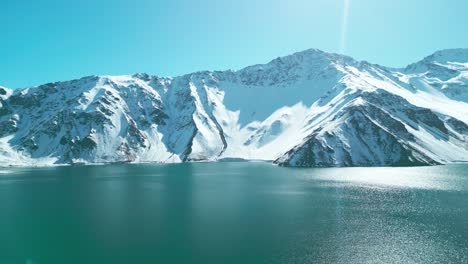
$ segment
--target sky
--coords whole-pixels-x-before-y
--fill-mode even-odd
[[[235,0],[62,0],[0,0],[0,85],[11,88],[22,88],[50,82],[68,80],[90,75],[119,75],[145,72],[162,76],[175,76],[201,70],[214,70],[239,69],[252,64],[265,63],[277,57],[312,48],[349,55],[357,59],[392,67],[402,67],[419,60],[442,48],[468,48],[468,1],[455,0]]]

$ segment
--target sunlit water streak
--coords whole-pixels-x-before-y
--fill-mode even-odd
[[[413,188],[435,190],[449,190],[458,191],[466,189],[466,182],[461,183],[457,174],[453,174],[453,167],[441,166],[435,167],[421,167],[399,168],[391,168],[387,167],[381,168],[351,168],[329,169],[319,169],[315,170],[309,175],[305,172],[303,172],[305,178],[311,180],[320,180],[337,184],[354,185],[364,187],[381,188],[385,189],[390,187],[397,188]]]

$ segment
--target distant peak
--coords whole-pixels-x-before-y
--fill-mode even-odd
[[[297,54],[308,54],[306,53],[313,54],[327,54],[329,53],[322,50],[314,48],[310,48],[310,49],[303,50],[303,51],[296,52],[292,55]]]
[[[468,49],[464,48],[458,48],[456,49],[446,49],[437,51],[421,60],[415,63],[409,65],[403,70],[406,72],[424,72],[429,69],[430,65],[439,64],[459,63],[460,64],[468,63]]]
[[[0,86],[0,99],[5,99],[11,95],[13,90],[2,86]]]
[[[8,88],[0,85],[0,89],[5,91],[12,90]]]
[[[468,49],[464,48],[459,48],[457,49],[447,49],[438,51],[429,56],[423,59],[425,60],[423,61],[438,62],[444,63],[449,62],[468,62]]]
[[[312,48],[303,51],[297,52],[291,55],[285,57],[297,57],[302,58],[307,60],[310,59],[314,59],[323,58],[327,60],[332,61],[336,63],[353,63],[357,62],[355,59],[349,56],[341,54],[331,52],[327,52],[319,49]]]
[[[152,79],[154,78],[158,78],[160,77],[156,76],[146,73],[137,73],[130,76],[133,78],[135,78],[147,81]]]
[[[324,51],[319,49],[313,48],[309,49],[307,49],[302,51],[296,52],[292,54],[287,56],[281,57],[279,58],[296,57],[300,57],[304,56],[309,57],[322,57],[335,58],[333,59],[340,58],[347,58],[351,59],[351,57],[345,55],[329,52]]]
[[[284,67],[289,68],[294,67],[300,65],[304,66],[305,65],[328,65],[332,63],[341,64],[353,64],[358,62],[351,57],[334,53],[325,52],[319,49],[312,48],[309,49],[293,53],[289,55],[283,56],[278,57],[272,60],[265,64],[258,64],[250,66],[240,70],[240,72],[266,70],[270,68],[280,68]]]

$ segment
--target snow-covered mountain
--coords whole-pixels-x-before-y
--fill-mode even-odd
[[[128,76],[92,76],[70,81],[45,84],[37,87],[15,90],[0,87],[0,165],[33,165],[112,162],[176,162],[205,160],[210,161],[232,158],[267,160],[286,166],[365,166],[442,164],[459,161],[468,161],[468,49],[446,50],[437,52],[403,69],[394,69],[355,60],[349,57],[312,49],[276,59],[266,64],[251,66],[238,71],[204,71],[173,78],[165,78],[143,74]]]

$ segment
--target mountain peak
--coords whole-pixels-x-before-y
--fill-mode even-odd
[[[313,48],[302,51],[296,52],[292,54],[278,57],[265,64],[260,64],[249,66],[238,71],[243,73],[264,71],[267,72],[275,72],[278,70],[282,72],[289,72],[293,69],[309,70],[311,72],[320,70],[332,64],[353,64],[358,62],[349,56],[326,52],[318,49]]]
[[[336,62],[351,61],[355,61],[354,59],[348,56],[340,54],[328,52],[319,49],[313,48],[302,51],[296,52],[290,55],[280,57],[272,61],[273,62],[279,60],[290,60],[294,59],[303,61],[325,58],[328,60]]]
[[[438,51],[429,56],[425,58],[424,57],[424,61],[444,63],[451,62],[457,62],[464,63],[468,62],[468,49],[466,48],[460,48],[456,49],[447,49]]]
[[[409,65],[405,68],[405,72],[417,72],[422,73],[427,71],[431,68],[444,68],[444,67],[449,69],[458,68],[466,68],[465,64],[468,63],[468,49],[464,48],[458,48],[456,49],[446,49],[437,51],[434,53],[415,63]]]
[[[5,99],[11,95],[12,94],[12,90],[2,86],[0,86],[0,99]]]

